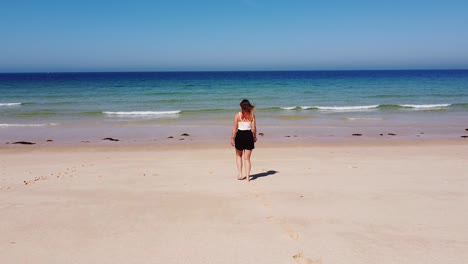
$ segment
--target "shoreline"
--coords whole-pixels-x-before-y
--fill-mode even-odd
[[[94,146],[109,145],[125,146],[130,145],[170,146],[175,145],[221,145],[225,142],[229,143],[232,127],[227,124],[203,124],[193,125],[188,123],[177,125],[137,126],[106,125],[100,126],[39,127],[31,128],[0,128],[0,149],[14,147],[14,142],[32,143],[36,146],[55,146],[59,145],[70,146],[90,145]],[[258,125],[258,133],[259,144],[333,144],[362,143],[370,142],[374,143],[423,141],[468,140],[468,127],[462,119],[456,124],[452,121],[448,124],[440,123],[422,124],[411,126],[401,125],[383,125],[354,122],[349,126],[339,126],[332,124],[293,124],[285,122],[274,124],[264,124]]]
[[[189,151],[192,149],[204,149],[208,150],[225,149],[234,149],[229,142],[224,143],[214,142],[209,143],[192,141],[192,142],[184,141],[186,142],[158,142],[153,144],[141,143],[111,142],[99,142],[99,144],[88,143],[74,144],[50,144],[52,143],[42,144],[27,145],[19,144],[6,144],[0,147],[0,153],[7,153],[37,151],[47,151],[58,152],[62,151],[66,152],[71,150],[87,152],[90,151],[114,151],[118,152],[133,151]],[[348,147],[358,148],[363,147],[401,147],[432,146],[458,146],[468,144],[468,138],[440,139],[393,139],[391,140],[358,140],[354,139],[345,141],[326,141],[304,142],[256,142],[256,149],[273,149],[304,148],[336,148],[336,149]]]

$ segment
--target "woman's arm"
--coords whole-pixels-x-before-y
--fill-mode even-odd
[[[234,120],[233,128],[232,130],[231,141],[231,145],[234,146],[234,141],[238,128],[238,116],[236,113]]]
[[[258,140],[257,139],[256,135],[257,135],[256,120],[255,115],[253,115],[252,128],[253,138],[254,136],[254,141]]]

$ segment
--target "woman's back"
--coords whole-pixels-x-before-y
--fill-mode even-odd
[[[239,112],[239,116],[238,127],[239,130],[251,130],[252,128],[252,121],[247,118],[243,118],[242,113],[243,112]]]

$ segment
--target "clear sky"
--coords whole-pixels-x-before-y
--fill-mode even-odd
[[[97,71],[170,71],[229,70],[305,70],[392,69],[437,69],[468,68],[468,0],[462,0],[346,0],[191,0],[144,1],[32,0],[1,1],[0,10],[0,72]]]

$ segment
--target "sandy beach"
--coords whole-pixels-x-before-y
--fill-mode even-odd
[[[468,188],[468,147],[465,139],[417,142],[380,142],[325,144],[275,144],[259,142],[253,154],[253,179],[250,183],[236,180],[234,152],[230,146],[217,144],[201,147],[196,144],[146,146],[136,145],[27,146],[3,147],[0,151],[0,196],[2,215],[0,219],[0,255],[3,263],[331,263],[468,263]]]
[[[0,10],[2,41],[0,47],[0,264],[468,264],[468,1],[240,1],[3,1]],[[242,153],[234,148],[251,150],[254,143],[256,149],[244,152],[250,172],[250,182],[237,172]]]

